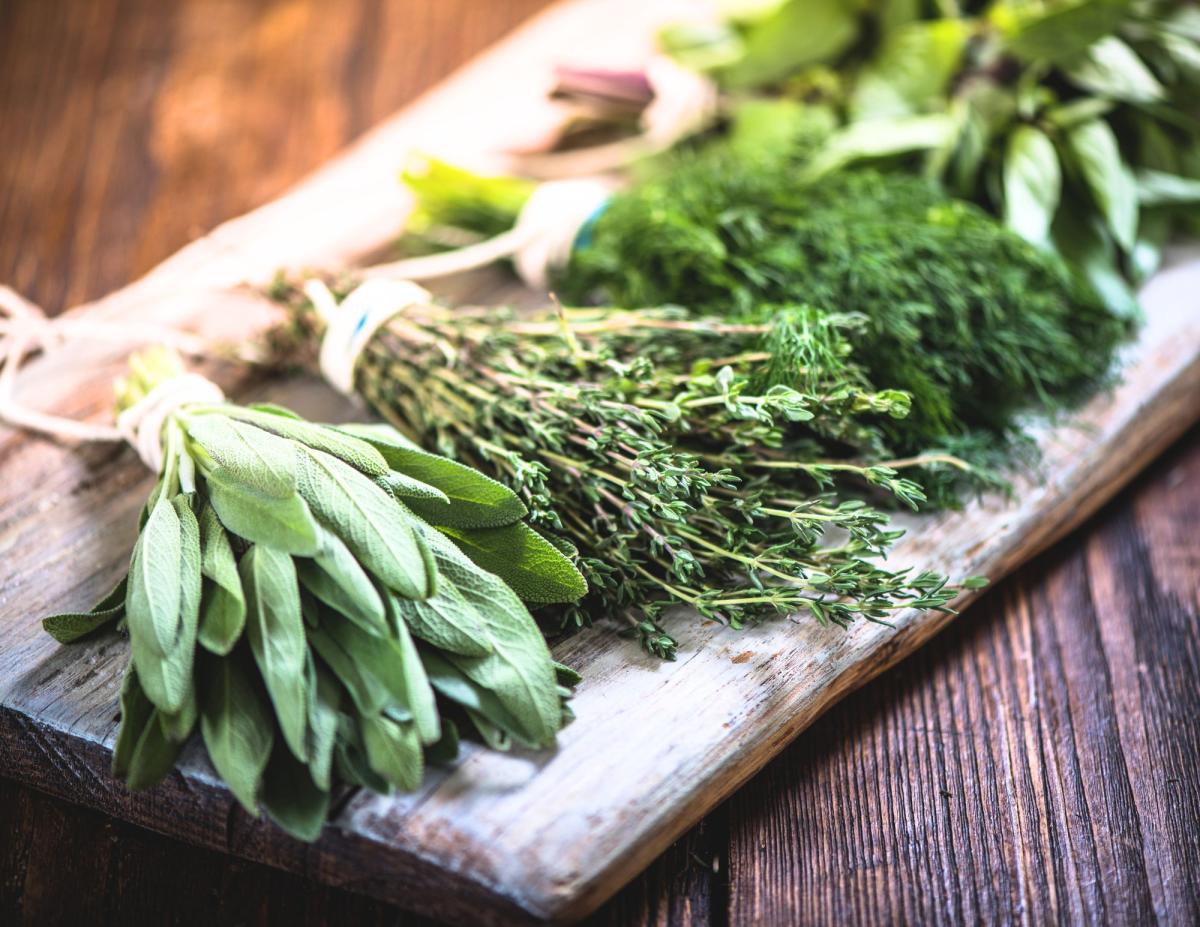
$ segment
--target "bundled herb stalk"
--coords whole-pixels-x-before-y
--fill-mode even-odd
[[[813,184],[798,180],[798,159],[786,156],[750,157],[740,150],[717,149],[698,155],[679,153],[666,168],[616,194],[580,233],[566,263],[550,275],[558,291],[571,300],[600,300],[623,306],[679,304],[693,312],[751,324],[767,324],[783,309],[800,300],[833,317],[852,312],[864,321],[844,333],[854,363],[871,381],[912,394],[912,414],[883,426],[888,445],[902,456],[948,453],[968,459],[985,473],[1004,461],[1008,446],[1021,437],[1016,416],[1028,409],[1056,409],[1087,393],[1107,375],[1113,350],[1128,328],[1061,260],[1036,249],[971,205],[948,198],[922,179],[864,171],[841,171]],[[445,185],[462,194],[482,187],[456,184],[452,176],[436,171],[408,178],[422,203],[424,221],[432,227],[465,220],[471,212]],[[935,490],[938,503],[953,503],[956,487]]]
[[[850,357],[849,338],[866,320],[794,306],[768,322],[741,325],[690,319],[681,310],[566,310],[529,319],[500,310],[447,309],[427,303],[405,306],[366,343],[356,366],[355,387],[371,406],[404,431],[448,456],[500,476],[526,502],[533,525],[556,536],[576,555],[593,593],[564,614],[568,626],[607,616],[624,618],[650,652],[670,658],[676,645],[659,620],[671,606],[688,606],[706,617],[737,626],[769,616],[807,612],[819,620],[845,625],[857,618],[884,620],[901,608],[944,608],[958,592],[940,576],[887,569],[878,562],[900,534],[874,502],[918,506],[924,495],[897,470],[922,461],[886,461],[886,423],[902,419],[910,407],[906,393],[876,389]],[[301,292],[282,283],[275,294],[293,308],[295,324],[278,334],[277,352],[289,361],[315,349],[322,323]]]
[[[572,601],[584,593],[584,582],[570,562],[522,521],[527,509],[512,491],[472,469],[419,449],[386,426],[314,424],[275,406],[237,406],[214,399],[160,406],[181,377],[175,356],[163,353],[137,357],[119,391],[120,408],[146,411],[138,443],[161,441],[161,470],[146,506],[127,577],[89,613],[48,617],[45,629],[65,643],[120,621],[128,632],[132,651],[121,693],[121,721],[113,761],[114,773],[138,790],[162,780],[197,727],[214,767],[246,810],[257,815],[260,805],[281,828],[303,840],[318,836],[337,781],[385,792],[417,788],[426,762],[454,757],[460,728],[500,750],[512,743],[548,748],[569,714],[565,701],[576,675],[553,662],[543,637],[514,588],[539,601]]]

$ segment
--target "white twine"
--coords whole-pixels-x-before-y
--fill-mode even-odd
[[[116,429],[122,438],[132,446],[146,465],[156,474],[160,473],[163,465],[163,450],[162,429],[168,418],[184,406],[200,404],[218,404],[225,400],[223,392],[215,383],[196,373],[188,373],[164,381],[153,388],[142,398],[117,416]]]
[[[319,351],[319,367],[324,378],[341,393],[353,396],[356,364],[365,347],[381,326],[411,306],[432,302],[432,296],[427,290],[407,280],[377,278],[367,280],[352,291],[340,305],[324,283],[315,279],[307,280],[303,289],[326,326]]]
[[[514,226],[510,231],[470,246],[436,254],[401,260],[368,268],[364,272],[366,277],[413,281],[448,276],[484,266],[506,258],[511,258],[521,279],[534,289],[545,290],[552,272],[566,266],[573,246],[582,228],[606,203],[612,192],[612,185],[600,179],[580,179],[545,182],[534,190],[522,209]]]
[[[184,405],[197,402],[220,402],[225,398],[217,386],[199,375],[191,374],[162,383],[119,417],[115,426],[81,421],[42,412],[19,402],[16,393],[17,373],[26,359],[38,351],[49,355],[71,337],[122,343],[141,341],[163,341],[195,355],[204,352],[203,340],[179,331],[146,324],[113,323],[69,318],[48,319],[43,310],[8,287],[0,285],[0,420],[13,426],[70,442],[129,442],[152,471],[158,473],[162,463],[161,430],[167,417]]]

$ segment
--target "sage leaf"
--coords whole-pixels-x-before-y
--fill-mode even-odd
[[[394,640],[377,638],[364,632],[355,625],[337,616],[329,617],[327,612],[320,626],[309,631],[309,638],[314,649],[346,688],[360,713],[364,715],[378,714],[388,706],[402,702],[405,694],[396,676],[396,666],[399,656]]]
[[[331,787],[332,761],[338,726],[338,714],[341,698],[341,690],[336,681],[328,671],[318,666],[310,651],[307,660],[306,671],[308,682],[309,704],[308,750],[309,758],[308,764],[311,777],[318,788],[328,791]]]
[[[330,793],[318,787],[304,764],[298,761],[291,751],[276,746],[271,755],[263,780],[261,796],[262,805],[273,822],[288,834],[299,840],[310,842],[318,838],[329,810]]]
[[[265,684],[287,746],[301,763],[307,761],[306,735],[308,702],[305,681],[306,642],[295,568],[289,555],[262,545],[254,545],[242,558],[240,569],[248,607],[247,633],[252,651]]]
[[[446,657],[473,681],[493,694],[512,716],[524,740],[532,745],[545,746],[552,743],[561,721],[561,711],[552,661],[543,635],[525,606],[511,589],[497,577],[472,565],[451,541],[431,530],[430,546],[446,563],[465,560],[471,573],[470,584],[474,593],[490,602],[490,607],[478,612],[493,651],[480,657],[449,653]],[[455,579],[461,585],[468,581]]]
[[[124,779],[128,773],[130,763],[134,749],[154,711],[154,706],[147,698],[140,684],[135,666],[131,663],[126,666],[119,697],[120,723],[113,752],[112,769],[114,776]]]
[[[193,414],[186,417],[187,435],[202,453],[198,454],[206,477],[221,471],[227,482],[233,482],[254,490],[257,494],[277,498],[285,498],[294,494],[297,486],[297,461],[294,443],[229,417],[230,409],[222,408],[219,413]]]
[[[382,455],[369,443],[336,428],[297,418],[245,409],[230,412],[239,419],[276,436],[300,443],[336,457],[369,477],[378,477],[386,475],[389,468]]]
[[[1068,142],[1075,161],[1118,244],[1127,252],[1132,250],[1136,241],[1138,213],[1138,194],[1132,175],[1122,160],[1116,138],[1108,124],[1101,120],[1093,120],[1079,125],[1068,133]]]
[[[125,780],[129,790],[137,791],[149,788],[159,783],[172,769],[182,748],[182,742],[171,740],[165,733],[160,712],[155,710],[141,733],[131,755]]]
[[[361,719],[362,737],[368,763],[371,769],[388,782],[404,791],[412,791],[420,785],[423,772],[423,756],[420,742],[413,724],[399,723],[382,716]]]
[[[312,556],[317,552],[319,527],[304,499],[294,490],[289,495],[277,496],[264,493],[251,484],[234,479],[224,471],[215,470],[206,477],[209,500],[220,521],[230,532],[255,544],[262,544],[298,556]]]
[[[442,723],[442,737],[434,744],[426,748],[425,755],[426,762],[432,764],[448,764],[458,756],[459,750],[459,730],[452,720],[446,718]]]
[[[1023,125],[1014,130],[1010,137],[1004,164],[1004,203],[1006,224],[1029,242],[1042,246],[1047,243],[1049,232],[1061,193],[1061,170],[1054,145],[1044,133],[1032,126]]]
[[[204,584],[199,635],[200,644],[217,655],[228,654],[241,636],[245,624],[246,606],[236,560],[228,537],[213,508],[206,505],[199,520],[201,540],[201,560],[202,574],[210,581]]]
[[[489,527],[510,524],[527,515],[526,507],[511,489],[467,466],[417,448],[396,431],[385,426],[345,426],[349,432],[370,442],[380,451],[394,472],[434,487],[444,495],[450,506],[415,498],[408,504],[413,511],[434,524],[462,527]]]
[[[587,585],[581,573],[557,548],[522,521],[506,527],[468,530],[445,527],[439,529],[457,545],[475,564],[499,577],[524,601],[540,604],[573,602],[582,597],[587,592]]]
[[[203,741],[214,767],[242,806],[254,817],[258,814],[258,797],[264,772],[274,744],[274,725],[271,710],[237,655],[207,660],[200,720]]]
[[[189,686],[179,710],[171,713],[158,712],[163,733],[170,740],[182,745],[190,736],[195,727],[198,717],[198,707],[194,686]]]
[[[181,543],[179,518],[170,500],[163,495],[155,504],[135,545],[128,578],[126,612],[131,637],[139,641],[149,654],[166,655],[172,648],[178,638],[181,589]]]
[[[67,644],[81,639],[118,620],[124,615],[127,584],[127,577],[123,577],[116,586],[89,611],[84,613],[64,613],[48,617],[42,621],[44,629],[60,643]]]
[[[396,642],[400,658],[398,677],[404,694],[404,705],[411,715],[421,743],[430,744],[437,742],[441,737],[441,726],[434,693],[417,648],[404,621],[397,621],[396,626],[398,631]]]
[[[304,449],[299,491],[320,520],[332,528],[365,567],[389,588],[408,598],[422,598],[434,592],[435,576],[424,543],[415,531],[415,520],[404,507],[373,482],[342,461],[321,451]]]
[[[302,560],[297,564],[300,581],[315,597],[373,634],[385,637],[389,631],[382,600],[377,589],[352,553],[338,537],[327,531],[322,531],[320,550],[314,560]]]

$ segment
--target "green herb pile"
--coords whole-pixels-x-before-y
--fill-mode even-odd
[[[162,432],[165,463],[145,509],[127,577],[91,613],[48,617],[44,627],[60,641],[69,642],[117,621],[125,624],[132,652],[123,685],[113,772],[137,790],[163,779],[197,726],[214,767],[251,815],[261,806],[282,829],[304,840],[318,836],[337,780],[385,792],[418,787],[425,763],[454,757],[460,728],[500,750],[512,743],[547,748],[570,715],[565,703],[576,674],[552,661],[543,636],[515,590],[539,602],[576,600],[586,588],[571,562],[521,521],[527,509],[510,489],[462,465],[420,450],[386,426],[319,426],[273,406],[186,405],[167,419]],[[180,371],[173,355],[153,354],[134,360],[118,404],[128,406]]]
[[[937,177],[951,193],[984,204],[1030,241],[1057,250],[1080,266],[1113,308],[1129,312],[1135,301],[1125,280],[1140,281],[1156,268],[1165,242],[1182,221],[1194,232],[1200,193],[1200,7],[1171,0],[999,0],[995,2],[931,3],[918,0],[755,0],[725,4],[724,22],[676,25],[662,33],[663,46],[683,63],[710,73],[726,91],[726,109],[737,115],[744,106],[770,113],[774,123],[825,121],[828,135],[812,167],[813,174],[858,160],[889,158]],[[779,104],[760,110],[765,95]]]
[[[750,156],[740,148],[721,146],[700,153],[680,152],[613,199],[580,237],[555,286],[569,299],[632,306],[678,304],[693,312],[751,324],[767,323],[796,301],[835,316],[854,314],[863,320],[844,334],[854,364],[870,381],[911,394],[912,414],[878,426],[889,452],[903,456],[949,454],[969,460],[974,474],[923,471],[918,477],[937,504],[953,504],[963,489],[991,476],[1023,440],[1017,416],[1028,409],[1057,409],[1086,394],[1106,377],[1114,348],[1130,326],[1059,259],[1032,246],[972,205],[945,196],[930,182],[905,175],[847,169],[813,182],[798,178],[804,154]],[[435,215],[443,175],[428,173],[407,178],[422,201],[430,224],[446,224],[464,214]]]
[[[876,504],[917,506],[925,496],[896,470],[923,462],[954,469],[955,460],[886,462],[886,427],[909,412],[909,397],[900,391],[875,389],[851,357],[850,338],[867,320],[792,306],[765,324],[740,325],[689,319],[683,311],[560,310],[560,314],[526,319],[502,311],[413,306],[380,330],[368,344],[356,368],[356,388],[369,404],[403,430],[442,453],[498,475],[521,496],[535,525],[561,539],[564,549],[576,554],[593,593],[562,616],[566,626],[589,623],[594,617],[622,617],[650,652],[671,658],[676,645],[659,620],[671,606],[688,606],[706,617],[736,626],[770,616],[808,612],[820,621],[884,620],[901,608],[943,608],[959,592],[939,576],[888,570],[877,563],[900,534]],[[288,360],[315,346],[320,327],[299,291],[281,285],[275,295],[291,303],[299,324],[275,346]]]

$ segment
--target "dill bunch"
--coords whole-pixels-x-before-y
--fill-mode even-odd
[[[355,390],[396,427],[448,456],[494,473],[522,496],[533,524],[575,555],[593,593],[561,614],[567,629],[606,615],[622,618],[650,652],[671,658],[676,644],[660,622],[668,607],[689,606],[705,617],[737,626],[773,615],[808,612],[819,620],[845,625],[857,618],[882,621],[899,608],[945,608],[958,591],[939,575],[890,570],[877,563],[899,535],[877,503],[917,506],[925,500],[920,487],[897,471],[917,461],[882,462],[887,451],[879,424],[908,414],[909,396],[896,390],[876,390],[850,356],[849,337],[865,319],[790,306],[765,323],[732,324],[688,317],[682,310],[579,309],[525,320],[503,310],[451,310],[433,305],[411,307],[376,333],[358,360]],[[296,324],[275,350],[289,358],[318,339],[320,324],[299,292],[283,287],[276,292],[294,308]]]
[[[682,304],[697,312],[719,312],[737,319],[769,319],[778,305],[801,299],[832,312],[860,312],[869,321],[851,334],[855,357],[873,379],[911,392],[914,411],[891,434],[899,449],[912,452],[980,430],[1000,437],[1013,430],[1015,414],[1028,407],[1059,408],[1089,391],[1106,375],[1114,348],[1127,331],[1127,323],[1113,315],[1091,289],[1058,260],[1039,251],[971,205],[948,198],[922,179],[867,171],[844,171],[816,184],[797,184],[793,160],[715,154],[679,161],[650,180],[616,196],[593,226],[588,246],[576,249],[560,283],[567,298],[591,295],[624,305]]]

